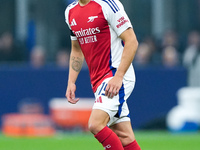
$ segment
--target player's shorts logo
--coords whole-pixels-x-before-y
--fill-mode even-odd
[[[95,103],[102,103],[103,101],[102,102],[102,97],[101,96],[99,97],[95,100]]]
[[[92,16],[87,18],[89,19],[88,22],[88,23],[91,22],[95,21],[93,20],[99,17],[97,16]]]

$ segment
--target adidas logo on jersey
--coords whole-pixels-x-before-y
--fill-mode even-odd
[[[75,20],[76,19],[72,19],[70,26],[76,26],[77,24]]]

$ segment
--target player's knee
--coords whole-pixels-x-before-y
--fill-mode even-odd
[[[95,135],[103,129],[105,127],[101,124],[96,122],[90,122],[89,121],[88,126],[89,131]]]

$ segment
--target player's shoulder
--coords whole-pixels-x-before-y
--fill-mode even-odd
[[[66,8],[65,12],[67,12],[71,9],[75,7],[77,4],[78,6],[78,1],[76,0],[75,1],[69,4]]]
[[[67,8],[72,8],[78,4],[78,0],[76,0],[74,1],[67,6]]]
[[[118,2],[115,2],[120,0],[92,0],[100,4],[101,5],[106,5],[104,6],[109,5],[107,6],[114,4]]]
[[[92,0],[100,3],[102,2],[103,3],[109,3],[107,2],[112,3],[118,3],[120,1],[118,0]]]
[[[73,2],[66,7],[65,12],[65,20],[68,24],[69,11],[73,8],[78,4],[78,1],[77,0]]]
[[[98,3],[104,8],[108,11],[113,11],[115,13],[119,11],[122,6],[121,2],[118,0],[92,0]]]

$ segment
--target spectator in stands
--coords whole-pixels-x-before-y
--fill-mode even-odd
[[[186,49],[185,50],[183,57],[183,65],[188,68],[188,85],[191,86],[200,86],[200,33],[197,31],[191,31],[188,36],[188,45]]]
[[[161,50],[169,46],[171,46],[178,50],[179,46],[179,42],[178,37],[176,33],[177,32],[171,31],[173,30],[169,30],[167,31],[166,31],[162,38],[161,43]]]
[[[68,52],[66,52],[68,51],[64,49],[59,51],[58,50],[56,57],[56,62],[57,66],[62,67],[60,68],[65,68],[69,66],[69,57],[70,57]]]
[[[46,54],[45,49],[41,46],[35,46],[32,50],[30,56],[30,63],[33,68],[39,68],[43,67],[46,63]]]
[[[24,48],[18,44],[17,45],[14,41],[13,35],[9,32],[7,32],[3,33],[0,37],[0,62],[16,62],[24,60]]]
[[[145,43],[149,46],[151,53],[151,59],[149,63],[156,65],[160,64],[161,60],[161,53],[158,48],[156,41],[153,37],[148,36],[144,38],[143,41]]]
[[[179,65],[179,56],[178,52],[176,48],[172,46],[167,46],[169,47],[165,47],[162,51],[162,65],[166,67],[171,68]]]
[[[138,46],[138,48],[137,52],[135,56],[134,63],[136,66],[141,66],[139,67],[149,65],[151,57],[151,55],[152,53],[150,48],[149,45],[144,42],[142,43]]]

